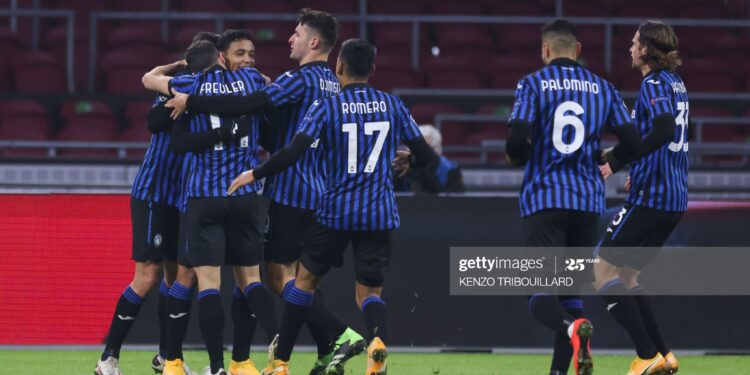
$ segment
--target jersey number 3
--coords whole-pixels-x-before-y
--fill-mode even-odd
[[[680,139],[678,143],[670,142],[668,149],[673,152],[688,151],[688,144],[686,141],[686,133],[688,124],[688,120],[689,106],[687,102],[677,102],[678,115],[675,119],[675,122],[678,127],[680,127]]]
[[[576,151],[583,145],[585,130],[582,120],[578,117],[584,113],[583,107],[575,101],[567,101],[560,104],[556,109],[554,114],[553,131],[553,145],[557,151],[563,154],[570,154]],[[569,126],[573,126],[573,141],[567,144],[563,139],[563,129]],[[573,114],[566,114],[569,112],[573,112]]]
[[[374,132],[378,132],[375,144],[364,168],[364,173],[372,173],[377,165],[387,134],[390,128],[390,122],[383,121],[377,122],[368,122],[364,123],[364,135],[373,135]],[[348,149],[347,170],[349,174],[357,173],[358,145],[358,138],[357,123],[347,123],[342,125],[342,131],[348,134]]]

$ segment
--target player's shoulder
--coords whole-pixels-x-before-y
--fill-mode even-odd
[[[667,70],[660,70],[647,74],[642,80],[640,90],[641,94],[648,96],[661,95],[673,93],[680,91],[684,91],[684,84],[679,76],[675,72],[671,72]]]

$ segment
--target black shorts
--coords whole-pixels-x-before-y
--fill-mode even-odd
[[[341,267],[343,263],[343,253],[351,242],[353,250],[356,280],[363,285],[374,288],[383,286],[386,268],[389,263],[391,248],[391,237],[392,231],[388,230],[378,231],[360,231],[336,230],[314,221],[303,241],[304,250],[299,261],[315,276],[323,277],[331,267]]]
[[[603,259],[612,264],[619,267],[628,266],[637,270],[641,270],[656,257],[671,233],[677,225],[685,212],[679,211],[666,211],[625,203],[620,212],[614,216],[606,230],[604,237],[601,242],[598,255]]]
[[[254,266],[259,264],[262,248],[262,239],[259,208],[259,198],[254,192],[243,196],[223,197],[194,198],[188,199],[188,208],[186,221],[187,237],[187,261],[192,267],[229,265],[236,266]]]
[[[592,259],[597,240],[597,231],[599,219],[599,214],[582,211],[558,209],[547,209],[535,213],[524,218],[522,225],[522,233],[525,246],[538,248],[551,247],[565,248],[564,253],[558,255],[566,260],[570,259],[581,260]],[[576,272],[576,282],[586,283],[594,280],[593,267],[585,267],[581,270]]]
[[[282,264],[289,264],[298,260],[302,252],[302,242],[307,232],[315,221],[314,216],[314,210],[311,210],[287,206],[271,201],[269,206],[267,222],[268,229],[265,237],[264,256],[264,261]]]
[[[167,259],[175,262],[178,242],[178,211],[174,206],[131,198],[130,202],[131,208],[132,240],[132,259],[137,262],[161,262]]]
[[[187,259],[187,238],[188,234],[187,225],[187,219],[188,217],[187,212],[179,212],[179,231],[178,236],[177,259],[177,263],[184,266],[188,267],[192,267]]]

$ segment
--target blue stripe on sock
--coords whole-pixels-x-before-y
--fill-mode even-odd
[[[129,286],[123,291],[122,296],[125,298],[131,303],[134,305],[140,305],[142,304],[144,299],[140,296]]]
[[[603,244],[604,238],[602,238],[597,244],[593,252],[593,257],[595,258],[599,256],[599,253],[601,249],[601,245]]]
[[[243,299],[246,298],[244,294],[242,292],[239,287],[235,287],[233,290],[233,295],[232,293],[233,298],[239,299]]]
[[[608,289],[616,285],[623,285],[620,279],[616,278],[611,280],[602,286],[598,292],[600,294],[605,294]]]
[[[531,306],[535,300],[536,299],[543,296],[548,296],[548,294],[539,292],[540,293],[536,293],[529,298],[528,304],[527,308],[528,306],[529,313],[533,315]]]
[[[564,300],[560,301],[560,302],[564,309],[568,310],[573,309],[581,309],[581,311],[584,307],[583,301],[580,299],[572,299],[568,300]]]
[[[376,296],[370,296],[365,299],[362,303],[362,310],[364,311],[366,306],[371,303],[378,303],[382,304],[387,307],[385,303],[380,297]]]
[[[204,290],[199,292],[198,297],[199,300],[205,297],[212,295],[220,295],[219,290],[215,289],[206,289]]]
[[[169,295],[170,289],[169,285],[167,284],[165,280],[162,280],[160,286],[159,290],[161,295],[165,297],[166,297]]]
[[[244,295],[247,296],[254,288],[259,287],[263,285],[261,282],[253,282],[246,286],[244,290]]]
[[[285,284],[282,293],[282,299],[285,299],[289,291],[295,284],[295,279],[292,279]]]
[[[169,296],[182,300],[189,301],[191,298],[193,291],[185,286],[179,283],[180,282],[175,282],[169,292]]]
[[[297,288],[293,286],[286,295],[285,300],[293,304],[300,306],[311,306],[313,299],[313,293],[302,290]]]

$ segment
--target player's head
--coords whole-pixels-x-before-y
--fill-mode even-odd
[[[557,58],[564,57],[570,58],[576,60],[581,50],[581,45],[577,40],[577,34],[576,27],[569,21],[562,19],[556,19],[547,23],[541,28],[542,42],[542,59],[545,65]]]
[[[339,36],[339,25],[337,19],[330,13],[305,8],[299,11],[298,20],[298,24],[288,41],[291,49],[290,55],[290,59],[301,62],[310,56],[327,55],[336,43]]]
[[[224,64],[227,69],[234,71],[247,67],[255,67],[255,47],[253,41],[253,35],[250,31],[244,30],[227,30],[219,36],[216,45]]]
[[[632,61],[632,65],[635,69],[642,70],[646,66],[651,70],[667,69],[673,71],[681,65],[681,59],[677,50],[678,44],[678,39],[671,26],[660,21],[648,20],[641,23],[632,40],[632,44],[630,51]]]
[[[336,67],[336,75],[340,82],[343,79],[347,81],[366,81],[373,73],[375,69],[374,63],[376,52],[374,46],[366,40],[362,39],[348,39],[342,43],[337,60]]]
[[[189,70],[194,73],[204,71],[218,63],[218,52],[214,44],[208,41],[203,40],[192,43],[188,48],[186,52],[185,57]]]
[[[195,34],[191,42],[192,43],[199,41],[206,41],[210,42],[215,45],[216,45],[217,42],[219,38],[219,34],[212,32],[202,31]]]
[[[423,125],[419,125],[419,128],[426,142],[438,155],[442,155],[442,137],[441,132],[437,128],[430,124]]]

